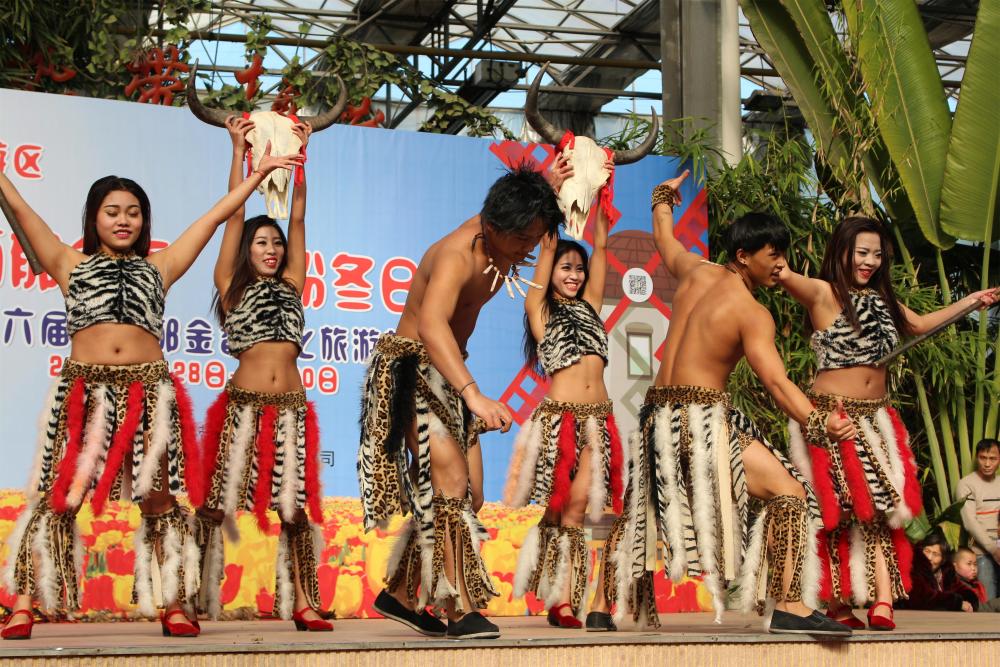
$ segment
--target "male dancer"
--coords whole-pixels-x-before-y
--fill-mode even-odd
[[[640,416],[641,443],[633,447],[633,472],[626,512],[608,539],[619,555],[616,576],[619,615],[630,602],[636,618],[645,613],[650,623],[658,625],[652,593],[652,570],[657,533],[669,547],[668,570],[673,579],[701,574],[712,596],[718,622],[724,607],[724,581],[736,579],[744,611],[764,600],[777,606],[764,623],[769,632],[850,635],[846,627],[815,611],[820,572],[816,551],[819,512],[811,489],[793,466],[767,442],[747,417],[735,409],[724,387],[739,360],[744,357],[781,409],[812,432],[827,433],[836,441],[854,436],[851,422],[834,414],[824,424],[804,394],[788,378],[774,342],[775,324],[768,310],[754,299],[754,289],[775,286],[790,239],[786,228],[768,215],[750,214],[736,221],[728,228],[727,265],[716,265],[687,250],[674,236],[672,207],[680,201],[678,190],[688,171],[654,188],[652,201],[655,244],[669,272],[679,280],[664,354],[654,386],[648,390]],[[764,501],[763,509],[750,525],[747,495]]]
[[[385,523],[393,514],[411,512],[412,516],[389,561],[386,586],[373,605],[378,612],[426,635],[460,638],[498,638],[500,630],[478,612],[496,592],[479,554],[479,543],[489,536],[475,515],[482,503],[482,458],[477,435],[484,430],[509,430],[513,419],[504,405],[483,395],[464,362],[466,345],[483,306],[503,287],[512,295],[526,284],[516,270],[545,234],[555,234],[564,220],[552,187],[541,174],[523,166],[503,176],[492,185],[480,212],[426,250],[416,273],[395,334],[380,337],[369,365],[364,388],[358,466],[366,530]],[[449,620],[447,628],[424,609],[427,604],[445,607]]]

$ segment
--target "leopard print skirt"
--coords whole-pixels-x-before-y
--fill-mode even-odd
[[[535,409],[529,421],[523,424],[515,441],[504,492],[504,502],[510,506],[521,507],[532,501],[546,506],[553,512],[559,513],[568,501],[570,487],[579,472],[581,453],[589,446],[591,475],[595,477],[587,490],[591,521],[598,521],[608,504],[616,515],[622,511],[622,498],[627,481],[626,457],[612,411],[612,402],[586,403],[561,402],[545,398]]]
[[[858,430],[853,440],[835,442],[823,437],[820,442],[808,442],[799,424],[790,421],[790,452],[795,463],[810,479],[817,491],[824,525],[821,541],[825,579],[824,597],[862,605],[874,599],[877,555],[880,551],[885,558],[893,599],[906,598],[910,586],[909,565],[913,551],[903,529],[904,524],[922,511],[922,500],[916,465],[905,426],[888,399],[857,399],[832,394],[809,392],[809,396],[823,421],[836,410],[838,400]]]

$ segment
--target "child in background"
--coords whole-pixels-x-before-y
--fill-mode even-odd
[[[976,555],[972,550],[966,547],[960,547],[955,553],[953,557],[956,578],[954,590],[970,603],[977,612],[1000,612],[1000,597],[987,600],[984,585],[977,579],[978,569]]]
[[[940,533],[934,532],[917,544],[914,554],[912,569],[912,587],[909,597],[901,607],[923,610],[974,612],[974,605],[954,589],[956,576],[948,544]]]

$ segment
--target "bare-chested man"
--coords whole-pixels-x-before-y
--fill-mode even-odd
[[[855,429],[849,420],[833,415],[823,424],[806,396],[789,380],[775,344],[775,324],[768,310],[754,299],[754,289],[775,286],[791,237],[779,221],[762,214],[749,214],[734,222],[728,230],[726,266],[715,265],[686,250],[673,234],[672,206],[679,202],[678,187],[688,175],[687,171],[653,189],[653,238],[669,272],[679,280],[663,358],[653,387],[648,390],[640,417],[641,446],[633,447],[633,476],[626,513],[609,538],[622,555],[617,575],[619,607],[631,605],[637,618],[643,612],[656,625],[650,572],[657,534],[669,546],[668,571],[673,579],[701,574],[711,594],[718,622],[725,604],[725,581],[737,581],[742,610],[775,604],[764,625],[772,632],[842,635],[851,634],[847,628],[815,610],[820,575],[815,537],[820,515],[811,489],[795,468],[764,439],[749,419],[733,407],[725,388],[733,368],[744,356],[779,407],[806,428],[838,438],[852,437]],[[748,512],[748,495],[764,501],[763,509],[752,523]]]
[[[358,469],[367,531],[398,513],[413,514],[388,563],[387,584],[374,603],[375,610],[426,635],[459,638],[498,638],[500,629],[478,613],[496,593],[479,554],[479,544],[488,534],[475,515],[482,503],[482,458],[477,439],[481,430],[509,430],[513,418],[504,405],[483,395],[465,363],[466,344],[474,329],[481,309],[496,293],[512,289],[503,285],[511,267],[524,260],[545,234],[555,234],[564,218],[551,185],[540,174],[523,167],[500,178],[490,189],[480,213],[428,248],[420,263],[395,334],[380,337],[370,363],[364,387]],[[448,627],[425,610],[428,604],[445,607],[449,620]]]

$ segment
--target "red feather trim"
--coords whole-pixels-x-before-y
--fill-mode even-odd
[[[270,504],[273,472],[275,457],[275,424],[277,417],[277,411],[274,405],[268,405],[263,408],[258,430],[256,451],[258,475],[254,496],[254,504],[253,509],[259,529],[266,534],[270,527],[270,523],[267,512]]]
[[[854,440],[845,440],[838,443],[844,472],[844,476],[852,503],[854,513],[860,521],[868,522],[874,518],[874,508],[861,462],[856,449],[856,444]]]
[[[184,458],[184,482],[189,500],[194,507],[201,507],[205,501],[206,485],[203,460],[198,441],[191,400],[184,384],[175,376],[171,373],[171,379],[175,392],[175,399],[180,425],[181,447]]]
[[[893,426],[897,449],[903,464],[904,480],[904,501],[912,514],[917,517],[923,510],[922,494],[920,485],[917,476],[917,469],[914,456],[909,445],[909,436],[906,428],[899,416],[898,412],[890,406],[887,411]]]
[[[842,508],[834,489],[831,473],[832,467],[829,453],[824,446],[809,445],[810,460],[812,468],[813,486],[819,502],[824,526],[826,530],[833,530],[839,522]]]
[[[896,553],[898,567],[903,587],[907,594],[912,588],[911,572],[913,556],[911,544],[906,536],[904,528],[891,530],[891,536],[894,549]]]
[[[623,510],[623,500],[624,490],[622,481],[623,457],[623,450],[619,432],[613,414],[609,413],[606,419],[606,426],[609,432],[610,448],[609,462],[610,466],[610,487],[613,513],[621,514]],[[596,474],[595,470],[590,474]]]
[[[831,601],[832,593],[832,581],[831,564],[828,545],[829,533],[821,530],[817,532],[817,553],[820,563],[820,599],[827,602]]]
[[[229,400],[228,391],[222,391],[209,408],[206,414],[203,429],[200,450],[203,457],[202,469],[203,473],[203,489],[210,488],[211,480],[216,474],[217,460],[222,433],[225,423]]]
[[[77,463],[82,445],[83,434],[86,415],[86,406],[85,383],[83,378],[77,378],[74,382],[68,397],[66,406],[67,420],[67,438],[62,458],[60,462],[57,476],[51,493],[50,502],[52,509],[59,514],[67,510],[67,494],[77,467]]]
[[[118,426],[112,440],[103,472],[94,492],[91,502],[95,517],[103,514],[105,504],[110,494],[111,487],[119,472],[126,453],[131,447],[143,413],[144,405],[144,388],[142,382],[136,381],[129,386],[127,397],[127,404],[125,418]]]
[[[574,414],[566,411],[562,416],[558,441],[558,452],[553,474],[552,490],[550,496],[549,507],[553,512],[560,513],[568,502],[570,495],[571,483],[570,476],[576,457],[576,426]]]
[[[307,402],[305,420],[305,487],[308,512],[314,524],[323,524],[322,503],[322,492],[319,474],[319,441],[320,437],[318,423],[313,402]]]
[[[838,564],[840,584],[840,599],[846,602],[850,600],[853,592],[850,571],[850,531],[845,528],[839,532],[839,538],[836,545],[839,563]]]

